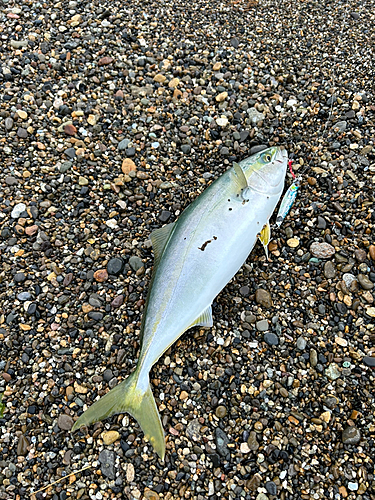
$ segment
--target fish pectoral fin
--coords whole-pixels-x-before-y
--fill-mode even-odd
[[[158,264],[167,242],[174,228],[175,223],[171,223],[153,231],[150,236],[154,253],[155,267]]]
[[[271,230],[269,222],[267,222],[258,236],[258,238],[262,244],[265,251],[267,260],[268,260],[268,245],[270,241],[271,235]]]
[[[165,449],[165,442],[164,433],[155,400],[148,382],[146,391],[141,389],[137,386],[137,378],[138,374],[136,370],[125,380],[111,390],[104,396],[97,401],[84,412],[75,423],[72,429],[72,433],[83,426],[87,426],[95,422],[100,421],[115,414],[127,412],[135,418],[149,441],[160,458],[164,461]]]
[[[244,173],[241,167],[238,163],[234,162],[233,165],[233,170],[234,168],[236,186],[238,190],[239,193],[242,193],[242,191],[248,188],[248,184]]]
[[[201,326],[206,327],[208,328],[213,326],[212,309],[211,305],[206,308],[206,310],[190,325],[189,329],[190,328],[194,326]]]

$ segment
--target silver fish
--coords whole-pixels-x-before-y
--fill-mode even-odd
[[[265,248],[269,240],[269,220],[283,192],[287,163],[287,151],[274,147],[258,153],[233,166],[207,188],[182,214],[177,221],[154,231],[151,236],[155,259],[153,275],[143,316],[141,328],[141,350],[135,371],[125,380],[96,402],[80,416],[73,427],[72,431],[115,414],[127,412],[136,419],[157,453],[163,460],[165,453],[165,438],[159,415],[149,382],[149,371],[161,356],[186,330],[197,325],[208,327],[213,325],[211,304],[214,299],[241,267],[254,246],[257,237],[261,238]]]

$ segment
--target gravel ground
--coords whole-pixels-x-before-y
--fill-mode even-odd
[[[0,423],[0,499],[220,499],[375,499],[374,456],[375,421],[374,400],[375,333],[374,142],[374,71],[373,58],[375,10],[373,1],[234,2],[224,1],[79,1],[47,2],[2,0],[0,18],[0,159],[0,389],[5,407]],[[268,263],[260,245],[213,305],[214,328],[186,333],[160,360],[151,373],[152,385],[167,436],[167,460],[160,462],[133,419],[123,414],[89,427],[87,435],[68,432],[84,408],[132,372],[139,351],[138,333],[153,263],[149,232],[174,219],[213,179],[261,145],[286,145],[303,180],[298,200],[280,230],[274,231]]]

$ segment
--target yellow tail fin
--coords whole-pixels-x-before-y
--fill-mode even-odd
[[[138,374],[136,370],[124,381],[115,387],[83,413],[75,423],[72,429],[72,433],[82,426],[86,426],[109,417],[115,414],[126,412],[135,418],[158,455],[164,461],[165,449],[165,442],[164,433],[155,400],[152,393],[149,383],[145,392],[137,386],[138,378]]]

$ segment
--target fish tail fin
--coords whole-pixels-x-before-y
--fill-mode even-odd
[[[164,433],[155,400],[152,393],[149,381],[141,385],[147,385],[146,389],[140,387],[137,370],[124,381],[115,387],[104,396],[96,402],[81,415],[72,428],[72,432],[76,431],[82,426],[86,426],[109,417],[115,414],[127,412],[136,419],[144,433],[161,459],[164,460],[165,450],[165,442]]]

